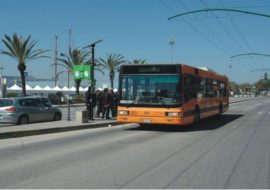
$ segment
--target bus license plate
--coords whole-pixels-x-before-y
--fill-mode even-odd
[[[142,122],[145,123],[151,123],[153,122],[149,119],[143,119]]]

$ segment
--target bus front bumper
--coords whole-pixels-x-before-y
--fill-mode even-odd
[[[148,124],[158,124],[175,125],[181,125],[185,124],[185,123],[182,118],[176,117],[139,117],[121,116],[117,116],[117,121],[121,123],[131,123]]]

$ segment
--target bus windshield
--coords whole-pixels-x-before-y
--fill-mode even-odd
[[[121,81],[121,85],[120,89],[121,91],[120,104],[124,104],[148,105],[158,106],[171,105],[180,105],[180,79],[179,75],[173,74],[168,75],[167,73],[163,75],[122,75]]]

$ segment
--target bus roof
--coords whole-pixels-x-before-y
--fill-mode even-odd
[[[156,64],[124,64],[120,66],[123,67],[132,67],[149,66],[181,66],[182,70],[187,71],[188,69],[191,73],[191,74],[208,75],[210,74],[212,77],[216,77],[226,79],[224,78],[228,79],[229,78],[225,75],[218,74],[218,73],[213,70],[206,67],[196,67],[185,64],[179,63],[172,64],[172,63],[160,63]]]

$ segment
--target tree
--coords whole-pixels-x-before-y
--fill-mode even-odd
[[[144,60],[140,59],[133,59],[133,61],[128,63],[133,64],[146,64],[146,60],[142,59]]]
[[[30,35],[26,38],[19,36],[15,33],[14,33],[12,37],[5,35],[2,41],[6,47],[7,48],[6,52],[5,50],[0,50],[0,53],[11,57],[17,59],[18,63],[17,69],[19,70],[21,78],[22,88],[22,92],[23,96],[26,96],[25,79],[25,75],[24,73],[26,69],[26,61],[28,61],[40,58],[51,58],[48,56],[42,55],[46,52],[48,52],[48,50],[36,49],[33,48],[36,46],[37,41],[31,39],[31,35]]]
[[[124,61],[124,56],[123,56],[119,54],[108,54],[106,60],[101,58],[100,57],[98,61],[99,63],[99,64],[109,71],[109,76],[111,84],[112,89],[113,87],[113,83],[115,75],[115,71],[118,71],[120,65],[127,62],[126,61],[125,59]]]
[[[263,79],[261,79],[254,84],[257,90],[258,89],[259,91],[268,90],[270,89],[270,80],[268,79],[269,80]]]
[[[234,93],[239,91],[239,84],[237,84],[237,83],[233,81],[229,81],[229,85],[230,91],[234,92]]]
[[[68,55],[64,54],[63,55],[64,58],[59,58],[57,59],[71,69],[75,65],[90,64],[90,52],[86,51],[83,51],[79,49],[70,49]],[[76,86],[76,95],[79,95],[79,88],[81,83],[81,79],[76,79],[75,81],[74,79]]]
[[[245,94],[249,92],[252,87],[252,85],[248,83],[241,83],[243,84],[239,84],[241,85],[239,86],[241,90],[242,88],[242,92]]]

